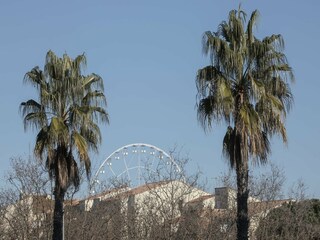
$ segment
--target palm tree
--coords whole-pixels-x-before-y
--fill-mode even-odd
[[[257,164],[262,164],[266,162],[270,151],[269,139],[274,135],[280,135],[285,144],[287,140],[285,122],[286,114],[290,110],[293,100],[289,85],[294,79],[292,71],[283,52],[284,42],[281,35],[271,35],[260,40],[253,35],[253,29],[259,14],[257,10],[253,11],[247,23],[245,14],[241,9],[230,11],[228,21],[223,21],[219,26],[217,32],[205,32],[203,39],[203,50],[205,54],[210,56],[211,64],[199,70],[197,75],[196,82],[198,93],[197,112],[199,121],[205,130],[209,130],[213,123],[225,122],[228,126],[223,142],[223,151],[230,164],[231,168],[235,169],[237,177],[237,240],[248,239],[249,220],[248,215],[248,198],[249,194],[248,185],[249,160]]]
[[[21,103],[21,108],[24,121],[25,130],[29,127],[38,131],[34,151],[35,156],[40,160],[46,161],[46,166],[49,172],[49,176],[54,180],[54,193],[55,201],[53,223],[53,231],[52,240],[62,239],[63,235],[63,209],[64,197],[67,190],[72,185],[77,189],[80,184],[79,168],[76,160],[78,160],[85,168],[88,177],[90,173],[90,161],[89,152],[92,150],[98,152],[98,146],[101,142],[101,135],[98,123],[108,123],[108,115],[105,109],[106,105],[106,100],[103,91],[103,79],[94,73],[86,76],[82,75],[82,70],[86,64],[86,58],[84,54],[72,59],[65,53],[62,58],[57,57],[52,51],[49,51],[46,56],[44,71],[40,70],[39,67],[35,67],[30,71],[25,74],[24,81],[29,83],[37,89],[38,95],[37,101],[32,99]]]

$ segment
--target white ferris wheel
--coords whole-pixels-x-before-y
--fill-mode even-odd
[[[90,194],[96,194],[104,191],[111,186],[125,186],[133,188],[152,180],[158,181],[173,177],[170,175],[181,173],[181,169],[171,156],[163,150],[153,145],[144,143],[134,143],[123,146],[116,150],[107,157],[100,166],[90,182]]]

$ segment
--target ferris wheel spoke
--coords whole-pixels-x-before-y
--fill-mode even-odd
[[[140,149],[138,157],[138,173],[137,177],[138,181],[138,185],[140,185],[141,184],[140,179],[140,166],[141,156],[141,152],[142,150],[140,146]]]
[[[113,175],[116,176],[116,174],[113,170],[110,164],[109,167],[109,168]]]
[[[125,170],[127,173],[128,179],[130,179],[130,175],[129,170],[127,164],[126,158],[124,158],[124,162],[125,168],[127,170]]]

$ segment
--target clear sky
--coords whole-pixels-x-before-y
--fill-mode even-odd
[[[205,134],[197,122],[195,106],[196,102],[195,78],[197,70],[210,62],[202,53],[201,46],[202,35],[206,30],[216,31],[218,25],[222,20],[226,20],[230,10],[238,8],[240,1],[232,0],[164,0],[160,1],[142,0],[129,1],[117,0],[85,1],[81,0],[59,1],[8,1],[0,0],[0,79],[1,83],[0,104],[0,178],[8,171],[10,158],[16,156],[27,156],[33,147],[36,133],[31,131],[25,133],[19,111],[19,105],[22,101],[36,97],[36,93],[32,87],[23,84],[24,74],[36,65],[43,68],[46,52],[51,49],[60,56],[64,53],[74,57],[85,52],[88,63],[86,73],[98,73],[104,80],[110,118],[110,125],[102,128],[103,140],[99,155],[93,156],[93,166],[97,166],[114,150],[126,144],[137,142],[146,142],[167,150],[177,145],[193,160],[189,170],[198,166],[210,181],[229,168],[221,154],[222,139],[226,126],[215,126],[212,132]],[[303,179],[309,188],[308,191],[311,196],[320,197],[320,116],[319,97],[320,83],[318,71],[320,67],[319,55],[320,51],[320,0],[296,1],[283,0],[255,1],[242,1],[242,8],[248,13],[258,8],[261,15],[256,33],[259,38],[275,33],[281,33],[285,40],[287,57],[295,72],[296,82],[292,88],[295,98],[295,105],[287,120],[289,143],[287,148],[277,139],[272,139],[272,154],[269,160],[284,168],[289,186],[299,178]]]

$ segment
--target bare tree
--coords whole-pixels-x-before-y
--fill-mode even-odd
[[[232,188],[235,183],[234,175],[228,173],[218,178],[220,188],[216,188],[215,196],[204,191],[204,186],[199,185],[200,172],[188,176],[185,170],[188,164],[188,158],[175,157],[178,167],[174,166],[150,172],[146,171],[144,178],[146,184],[135,188],[129,188],[129,183],[118,181],[110,182],[99,194],[79,200],[73,198],[74,192],[69,193],[70,198],[65,201],[64,228],[65,240],[110,239],[172,240],[185,239],[215,239],[232,240],[236,238],[236,205],[235,192]],[[305,195],[306,185],[300,180],[290,191],[291,195],[296,197],[296,201],[278,200],[283,196],[284,170],[271,164],[265,173],[250,177],[250,191],[253,195],[249,204],[249,215],[251,222],[249,232],[251,240],[274,239],[319,239],[320,214],[320,205],[319,200],[302,200]],[[52,221],[53,202],[47,194],[51,192],[51,185],[44,168],[38,165],[34,161],[15,158],[12,162],[12,169],[6,177],[8,184],[7,189],[0,189],[0,239],[51,239]]]
[[[261,201],[270,201],[284,198],[284,191],[283,187],[286,179],[284,170],[278,166],[274,164],[269,162],[265,167],[266,170],[259,174],[251,174],[254,172],[249,172],[249,196],[257,199]],[[216,184],[220,186],[229,187],[236,190],[236,175],[231,170],[226,173],[224,173],[216,178]]]
[[[1,239],[47,239],[51,236],[52,226],[51,221],[52,203],[51,196],[47,194],[50,192],[51,185],[46,173],[42,167],[30,159],[26,161],[21,158],[17,157],[11,159],[11,170],[4,179],[8,182],[7,187],[0,190],[0,233]]]
[[[305,200],[298,202],[291,202],[283,205],[270,211],[266,218],[262,219],[256,234],[256,239],[261,240],[277,239],[286,240],[316,240],[320,239],[320,200]]]
[[[192,206],[197,205],[197,199],[204,196],[214,199],[198,187],[199,172],[188,177],[185,168],[188,162],[187,158],[175,157],[176,165],[170,165],[165,168],[162,164],[154,171],[146,171],[144,176],[145,185],[130,189],[121,181],[118,182],[119,186],[115,188],[110,188],[104,189],[104,192],[66,208],[66,239],[150,239],[181,239],[182,236],[200,236],[200,232],[195,229],[197,225],[200,231],[200,222],[203,207],[197,210],[197,217],[192,217]],[[114,186],[116,180],[108,186]],[[192,224],[195,228],[187,227]],[[91,206],[86,209],[86,204]],[[189,231],[186,235],[183,231]],[[211,206],[215,205],[211,202]]]

